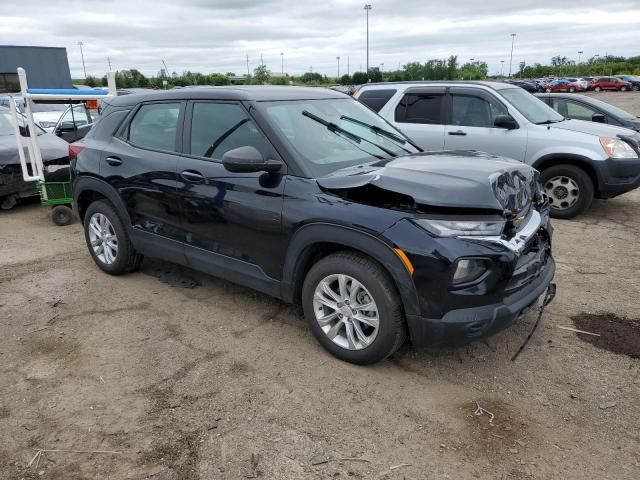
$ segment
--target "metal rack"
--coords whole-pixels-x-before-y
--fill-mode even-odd
[[[56,224],[65,225],[72,221],[71,201],[71,182],[47,182],[40,147],[37,140],[37,135],[31,133],[36,131],[35,123],[33,118],[32,109],[33,101],[57,103],[77,103],[89,100],[102,100],[117,96],[114,72],[107,73],[108,88],[104,89],[78,90],[74,89],[36,89],[28,87],[26,71],[20,67],[17,71],[24,108],[28,131],[27,142],[26,146],[29,154],[29,163],[24,153],[23,140],[20,129],[16,99],[12,94],[9,99],[23,178],[27,182],[37,182],[42,205],[53,206],[53,219]]]

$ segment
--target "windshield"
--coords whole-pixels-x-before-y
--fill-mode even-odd
[[[0,112],[0,136],[5,136],[14,135],[14,129],[10,111],[6,109],[2,109]],[[26,120],[23,115],[18,113],[18,120],[22,136],[25,136],[26,130]],[[36,125],[36,129],[37,135],[41,135],[45,133],[43,129]]]
[[[545,103],[524,90],[519,88],[500,89],[500,93],[529,121],[536,124],[554,123],[564,120],[564,117],[559,114]]]
[[[37,112],[64,112],[68,108],[68,104],[60,104],[42,103],[38,103],[32,102],[32,112],[36,113]]]
[[[404,135],[365,106],[349,98],[341,99],[306,100],[267,102],[258,102],[259,107],[277,128],[278,132],[305,163],[314,176],[321,176],[343,168],[410,153],[417,153],[419,150],[411,145]]]

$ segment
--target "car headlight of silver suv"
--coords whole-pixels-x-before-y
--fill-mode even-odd
[[[428,232],[435,236],[442,237],[475,236],[498,236],[503,233],[505,226],[505,221],[500,219],[482,220],[452,220],[430,219],[421,218],[423,219],[413,219],[417,224]]]
[[[611,158],[638,158],[638,155],[634,149],[626,142],[621,139],[617,138],[605,137],[600,137],[600,142],[603,148],[607,155]]]

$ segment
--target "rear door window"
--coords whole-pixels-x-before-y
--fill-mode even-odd
[[[558,111],[562,115],[568,118],[588,121],[592,121],[594,114],[600,114],[600,112],[583,104],[571,100],[561,99],[554,99],[554,109]]]
[[[143,104],[137,112],[129,125],[127,138],[129,142],[137,146],[156,150],[171,151],[177,151],[176,144],[178,121],[181,104],[177,102],[170,103]]]
[[[377,113],[382,109],[396,92],[398,90],[392,89],[373,89],[371,90],[366,90],[358,96],[358,100]]]
[[[444,107],[443,109],[445,94],[415,93],[411,93],[404,96],[396,108],[395,115],[395,121],[401,123],[432,124],[444,124]]]

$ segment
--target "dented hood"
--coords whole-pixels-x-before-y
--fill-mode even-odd
[[[412,197],[416,205],[497,210],[515,214],[526,208],[539,192],[537,185],[537,171],[527,165],[517,161],[477,152],[465,151],[447,151],[443,152],[430,152],[396,158],[390,161],[351,167],[334,172],[330,175],[316,179],[323,190],[336,191],[346,191],[372,185],[380,189],[402,194]]]

